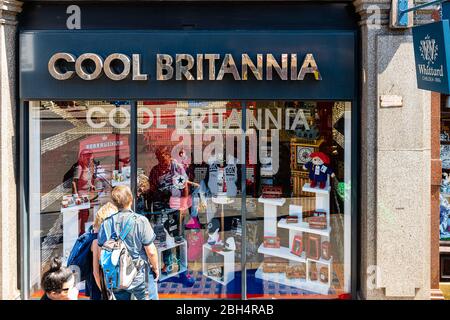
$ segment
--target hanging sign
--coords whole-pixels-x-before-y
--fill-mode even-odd
[[[448,67],[450,56],[450,29],[448,20],[445,20],[420,26],[413,27],[413,39],[416,71],[418,88],[421,89],[443,93],[450,94],[449,81],[449,72]]]

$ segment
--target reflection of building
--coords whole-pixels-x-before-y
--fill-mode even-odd
[[[207,102],[217,101],[214,109],[240,107],[251,101],[245,110],[272,109],[279,101],[340,102],[339,116],[333,114],[320,130],[327,134],[327,151],[336,162],[334,168],[339,178],[337,192],[331,196],[333,234],[338,251],[334,278],[346,280],[331,284],[361,298],[430,298],[431,289],[437,289],[437,209],[431,202],[430,191],[436,192],[436,182],[430,187],[432,174],[430,148],[430,94],[416,89],[409,29],[392,31],[388,24],[390,1],[363,1],[322,3],[294,1],[281,5],[274,1],[268,5],[219,3],[222,9],[212,13],[203,3],[143,3],[139,6],[129,3],[80,3],[80,10],[93,13],[82,18],[83,38],[78,37],[76,30],[67,30],[66,4],[32,1],[22,8],[20,1],[2,1],[1,19],[4,47],[0,55],[7,65],[1,67],[2,79],[1,156],[1,181],[2,191],[0,274],[8,274],[0,292],[1,298],[30,297],[35,292],[44,260],[53,252],[61,250],[61,217],[58,202],[67,191],[62,180],[65,173],[76,160],[80,140],[113,133],[109,114],[117,107],[109,100],[143,98],[129,106],[121,106],[130,111],[130,121],[138,118],[145,127],[150,119],[135,113],[131,106],[144,106],[143,100],[150,100],[158,105],[144,104],[165,111],[178,108],[193,109],[209,108]],[[273,80],[255,80],[251,66],[247,67],[248,81],[234,81],[233,74],[226,74],[223,81],[208,81],[206,60],[203,80],[177,80],[157,81],[153,55],[160,52],[149,46],[157,41],[166,41],[164,48],[195,54],[192,43],[209,43],[208,52],[224,53],[232,51],[234,57],[247,52],[257,65],[255,48],[262,47],[281,64],[281,53],[297,53],[301,62],[308,50],[314,53],[322,78],[319,83],[308,75],[304,80],[279,80],[279,71],[273,71]],[[103,56],[105,42],[119,52],[124,48],[119,46],[125,41],[127,52],[141,54],[142,71],[150,75],[148,82],[134,81],[129,78],[114,82],[105,77],[90,81],[81,80],[78,76],[62,81],[52,80],[48,74],[48,57],[62,46],[68,50],[74,45],[71,39],[77,39],[73,53],[96,52]],[[154,150],[147,148],[143,126],[129,126],[113,132],[132,137],[129,144],[132,168],[141,168],[146,173],[155,165]],[[280,174],[273,179],[283,186],[287,206],[301,201],[290,195],[290,146],[291,133],[281,132]],[[142,42],[132,28],[147,30],[176,30],[177,40],[166,35]],[[402,95],[404,104],[401,108],[378,108],[379,97],[386,94]],[[159,132],[149,131],[148,140],[153,146],[167,143],[170,127]],[[96,129],[86,123],[86,112],[93,107],[99,107],[106,112],[93,114],[93,123],[107,123]],[[368,288],[375,265],[383,272],[378,281],[379,288]],[[225,211],[225,229],[229,227],[227,219],[241,215],[240,207]],[[246,219],[262,224],[261,209],[255,205],[255,210]],[[213,36],[207,39],[194,38],[193,31],[210,29]],[[380,25],[372,25],[373,4],[380,7]],[[28,30],[60,31],[50,40],[38,31],[32,37]],[[417,24],[429,22],[431,11],[423,11],[416,19]],[[107,21],[114,21],[114,33],[98,35],[93,30],[113,28]],[[261,182],[259,159],[254,170],[256,184]],[[243,41],[244,33],[235,30],[259,31]],[[113,38],[126,29],[129,35],[116,42]],[[218,287],[225,298],[233,288]],[[287,33],[295,33],[302,41],[287,39]],[[18,47],[15,36],[19,28],[22,33]],[[16,61],[21,67],[20,79],[16,77]],[[261,256],[255,255],[255,265],[260,266]],[[247,292],[249,298],[258,297],[258,292]],[[314,37],[308,37],[306,30],[315,30]],[[280,215],[287,216],[286,208],[280,208]],[[172,121],[161,114],[159,121]],[[20,293],[17,289],[17,279],[22,282]],[[251,195],[261,195],[257,187]],[[126,121],[116,114],[112,119]],[[199,271],[202,265],[189,267]],[[18,245],[23,256],[17,257]],[[259,290],[269,290],[260,283]],[[17,97],[15,87],[22,89]],[[207,281],[200,276],[201,286]],[[213,32],[221,28],[220,36]],[[23,53],[19,60],[18,49]],[[186,25],[193,29],[186,32]],[[325,32],[332,31],[332,38]]]

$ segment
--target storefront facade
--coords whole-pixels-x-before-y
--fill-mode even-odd
[[[147,217],[157,233],[156,243],[160,254],[161,277],[158,286],[161,298],[173,299],[346,298],[430,298],[432,287],[432,227],[431,211],[430,94],[416,89],[408,76],[399,77],[398,68],[413,55],[408,31],[391,31],[386,24],[387,8],[383,2],[369,5],[363,2],[173,2],[161,3],[81,2],[76,4],[30,2],[23,6],[7,3],[19,13],[18,24],[8,24],[16,39],[17,76],[8,81],[18,89],[9,101],[12,124],[3,119],[2,127],[15,131],[16,147],[10,155],[17,159],[15,200],[18,222],[5,233],[18,231],[16,251],[2,256],[2,274],[18,261],[17,284],[9,283],[3,297],[13,297],[17,286],[23,299],[40,297],[39,280],[51,255],[67,257],[77,236],[90,228],[99,208],[109,201],[112,187],[128,183],[135,196],[135,211]],[[403,96],[401,107],[382,102],[395,95]],[[413,137],[406,130],[412,122],[419,128]],[[423,172],[420,177],[406,174],[411,170]],[[188,287],[185,274],[189,274],[194,284]],[[8,218],[2,208],[2,219]]]

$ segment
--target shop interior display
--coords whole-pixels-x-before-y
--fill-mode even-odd
[[[153,191],[141,197],[137,191],[136,211],[149,219],[156,236],[155,241],[160,257],[160,281],[172,281],[169,286],[160,285],[161,288],[175,287],[178,295],[185,286],[174,278],[187,270],[198,283],[208,283],[226,293],[239,293],[240,283],[239,273],[245,268],[250,274],[256,271],[256,278],[289,286],[292,292],[326,293],[332,281],[344,283],[341,268],[344,263],[343,227],[337,228],[338,212],[331,191],[335,186],[328,181],[322,189],[319,182],[313,189],[309,176],[310,170],[303,168],[310,160],[311,153],[322,152],[330,156],[337,177],[343,178],[343,169],[338,168],[339,160],[343,166],[343,152],[338,157],[330,151],[333,141],[325,137],[319,113],[314,109],[320,109],[316,103],[303,104],[290,111],[293,118],[299,109],[304,110],[310,128],[298,127],[294,130],[284,123],[289,114],[284,108],[289,102],[255,102],[255,111],[262,111],[261,128],[256,129],[258,147],[255,162],[245,162],[246,174],[239,171],[245,167],[230,161],[221,161],[207,157],[200,163],[185,163],[178,159],[175,151],[172,156],[185,171],[185,175],[178,173],[167,179],[168,187],[157,192]],[[113,186],[130,183],[131,171],[130,163],[124,163],[121,159],[129,156],[130,150],[123,148],[117,156],[115,139],[107,138],[112,151],[104,151],[105,157],[97,159],[93,185],[97,194],[102,193],[109,197]],[[137,162],[137,176],[144,175],[151,183],[161,176],[155,175],[150,179],[150,173],[160,163],[155,154],[158,146],[167,146],[172,151],[176,143],[171,140],[171,112],[167,112],[168,116],[160,117],[161,125],[168,125],[167,129],[158,129],[163,135],[148,134],[149,142],[145,142],[144,134],[138,133],[138,143]],[[61,210],[64,221],[64,228],[57,226],[53,229],[64,230],[65,248],[71,238],[77,239],[80,219],[78,211],[87,208],[91,224],[98,205],[106,202],[91,199],[89,203],[76,204],[82,196],[67,195],[61,202]],[[190,185],[188,194],[192,199],[192,203],[182,208],[174,206],[170,198],[177,198],[167,190],[173,186],[181,199],[186,185]],[[266,284],[250,276],[247,280],[248,287],[255,287],[253,294],[269,294],[279,289],[269,290]],[[280,109],[279,146],[275,145],[273,136],[274,124],[278,120],[277,109]],[[216,120],[217,114],[210,114],[210,103],[205,103],[208,109],[191,111],[205,112],[205,129],[210,118]],[[333,206],[333,247],[330,246],[331,239],[330,206]],[[246,266],[240,265],[245,240]],[[194,158],[194,134],[189,157]],[[61,197],[52,206],[59,210]],[[262,133],[267,121],[270,125],[266,134]],[[101,138],[88,144],[105,143]],[[212,141],[204,141],[201,152]],[[120,134],[124,143],[130,137]],[[245,226],[241,214],[246,213]],[[246,158],[252,149],[248,146]],[[174,107],[179,107],[176,102],[171,102]],[[224,112],[223,117],[224,122],[228,114]],[[72,229],[72,235],[65,234]],[[344,194],[339,204],[344,202]],[[273,118],[265,115],[270,112]],[[246,231],[243,239],[243,226]],[[450,181],[448,177],[442,183]]]
[[[265,198],[281,198],[283,193],[282,191],[282,187],[280,186],[263,186],[262,191],[262,197]]]
[[[315,188],[317,184],[319,188],[324,189],[329,178],[329,176],[334,177],[335,175],[329,165],[330,164],[330,160],[328,156],[322,152],[318,151],[319,152],[314,152],[310,154],[310,160],[305,163],[303,167],[304,170],[308,170],[308,176],[310,180],[310,188]]]
[[[159,281],[163,281],[167,279],[178,275],[186,271],[188,262],[187,257],[187,242],[184,240],[181,242],[176,243],[174,238],[172,238],[167,232],[166,237],[166,244],[163,246],[157,245],[159,263],[159,268],[160,276]]]
[[[441,121],[440,125],[441,129],[440,136],[440,158],[442,165],[442,176],[440,188],[440,241],[450,241],[450,222],[449,224],[450,216],[450,133],[450,113],[447,107],[441,107]]]
[[[121,185],[130,185],[131,169],[130,165],[125,167],[123,167],[119,170],[113,170],[111,182],[111,184],[113,187]]]
[[[78,194],[73,194],[71,195],[67,195],[63,196],[61,203],[61,212],[67,211],[70,210],[77,210],[90,208],[90,200],[88,196],[86,195],[79,196]]]
[[[235,275],[235,251],[230,249],[231,250],[213,250],[212,246],[207,243],[203,245],[202,264],[202,269],[203,275],[223,285],[226,285],[234,279]]]
[[[330,220],[330,175],[328,171],[326,185],[322,188],[318,185],[312,188],[308,182],[302,187],[303,191],[315,194],[315,210],[319,216],[311,217],[320,220],[320,228],[315,227],[316,220],[309,221],[303,219],[302,206],[294,205],[289,205],[289,217],[296,216],[298,223],[287,222],[287,217],[277,221],[277,208],[285,203],[285,198],[277,198],[268,199],[262,197],[258,200],[264,204],[264,241],[257,251],[267,257],[276,257],[288,260],[288,268],[267,268],[264,261],[254,274],[257,278],[303,289],[322,294],[328,294],[331,284],[331,272],[333,260],[329,251],[329,240],[331,231]],[[277,242],[277,228],[289,229],[289,247],[280,246]],[[326,271],[326,275],[319,276],[319,267],[322,273]],[[280,272],[267,272],[268,269]],[[325,227],[321,228],[324,221]]]

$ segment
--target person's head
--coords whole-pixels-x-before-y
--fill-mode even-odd
[[[122,185],[114,188],[111,195],[112,200],[115,206],[120,210],[124,209],[128,209],[130,208],[132,204],[133,198],[131,190],[128,186],[124,185]]]
[[[92,160],[93,155],[92,151],[87,149],[83,149],[80,153],[79,158],[79,164],[84,167],[89,165],[91,158]]]
[[[320,165],[324,164],[327,165],[331,162],[330,161],[329,157],[325,154],[321,152],[314,152],[310,154],[310,156],[311,160],[314,165]]]
[[[76,300],[78,297],[78,290],[75,285],[75,278],[73,272],[68,268],[62,266],[62,259],[59,257],[52,257],[50,264],[50,268],[44,273],[42,278],[41,285],[46,294],[49,299],[54,300]]]
[[[171,160],[171,153],[168,147],[166,146],[161,146],[157,148],[155,152],[155,155],[159,163],[160,164],[165,165],[169,165]]]
[[[93,224],[94,230],[99,231],[100,227],[104,220],[110,216],[118,211],[118,209],[115,205],[110,202],[108,202],[100,208],[97,212],[95,216],[94,222]]]
[[[137,195],[139,196],[146,193],[150,190],[150,186],[149,179],[146,175],[142,174],[140,174],[137,179],[138,180],[137,187]]]

